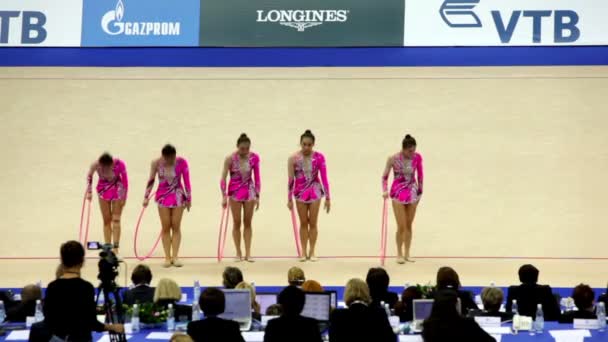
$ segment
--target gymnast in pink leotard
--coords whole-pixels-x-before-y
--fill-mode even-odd
[[[410,257],[410,250],[412,238],[412,233],[413,223],[417,207],[423,191],[423,173],[422,156],[416,152],[416,140],[408,134],[402,141],[402,151],[389,157],[384,171],[382,177],[382,186],[384,199],[390,197],[392,200],[393,208],[398,227],[396,235],[396,240],[398,252],[397,262],[401,264],[408,262],[414,262]],[[393,182],[389,193],[388,188],[388,180],[391,169],[394,171]]]
[[[261,186],[260,177],[260,159],[258,155],[250,151],[251,140],[244,132],[237,140],[237,150],[229,155],[225,159],[220,182],[220,186],[222,197],[222,205],[225,209],[229,203],[233,219],[233,229],[232,233],[237,253],[237,262],[243,260],[241,245],[241,221],[244,226],[243,235],[243,239],[245,242],[245,254],[244,261],[253,262],[251,258],[252,222],[253,212],[259,208],[259,202]],[[230,180],[228,186],[226,186],[226,177],[230,173]]]
[[[156,176],[158,174],[159,184],[155,196],[155,200],[158,205],[158,209],[162,227],[162,240],[165,257],[165,261],[162,267],[168,267],[172,266],[179,267],[184,266],[178,257],[181,240],[181,224],[184,208],[190,210],[192,198],[188,164],[186,159],[177,156],[175,147],[168,144],[163,147],[161,157],[152,161],[149,179],[147,185],[143,206],[148,206],[150,195],[153,189]]]
[[[113,158],[109,153],[103,153],[91,166],[87,175],[87,198],[90,202],[92,198],[92,186],[94,173],[98,173],[98,182],[96,188],[99,198],[99,203],[103,219],[104,229],[104,242],[107,244],[113,244],[115,253],[117,253],[119,248],[121,232],[121,216],[123,208],[126,202],[128,189],[128,179],[126,165],[123,161],[117,158]]]
[[[318,229],[317,224],[321,198],[325,196],[325,202],[324,207],[328,214],[330,210],[330,189],[327,174],[326,163],[324,155],[319,152],[313,151],[315,141],[315,137],[310,130],[306,130],[301,136],[300,142],[301,146],[301,150],[292,155],[288,160],[288,208],[293,211],[293,198],[296,198],[296,206],[300,222],[300,237],[302,248],[302,256],[301,261],[317,261],[315,250],[318,234]]]

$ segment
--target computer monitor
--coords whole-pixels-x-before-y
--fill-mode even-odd
[[[413,321],[423,321],[430,317],[434,301],[435,300],[429,299],[422,299],[418,300],[413,300]]]
[[[251,293],[248,289],[238,290],[229,290],[223,290],[226,302],[225,307],[225,312],[218,316],[224,319],[236,321],[240,324],[241,330],[249,330],[251,326],[252,316]]]
[[[326,292],[322,292],[318,293],[305,293],[305,303],[304,308],[301,314],[302,316],[311,318],[315,319],[320,322],[328,322],[330,314],[331,306],[331,294]]]
[[[331,296],[331,306],[332,308],[336,308],[338,307],[337,292],[338,291],[325,291],[325,292],[330,294]]]
[[[262,315],[265,315],[268,308],[272,305],[276,304],[277,302],[278,295],[275,293],[257,293],[256,298],[256,300],[260,306],[260,311]]]

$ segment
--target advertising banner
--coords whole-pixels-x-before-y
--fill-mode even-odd
[[[82,0],[0,0],[0,46],[79,46],[81,41]]]
[[[608,1],[604,0],[485,0],[406,0],[404,27],[404,46],[504,46],[559,45],[604,45],[608,43]]]
[[[84,0],[84,5],[82,31],[82,46],[198,46],[199,40],[199,22],[200,0]]]
[[[404,0],[398,0],[275,0],[202,0],[201,7],[200,46],[242,46],[247,47],[270,46],[299,46],[303,47],[316,46],[401,46],[403,41]]]

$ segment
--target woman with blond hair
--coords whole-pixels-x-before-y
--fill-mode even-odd
[[[178,304],[181,299],[182,295],[181,289],[175,281],[171,279],[164,278],[159,281],[154,293],[154,303],[162,308],[167,309],[170,303],[172,304],[174,309],[175,318],[177,322],[191,320],[192,313],[192,309],[190,306]]]
[[[256,293],[255,289],[251,284],[244,281],[238,284],[235,288],[236,289],[246,289],[250,291],[251,295],[251,301],[252,315],[253,319],[260,321],[261,321],[261,309],[259,303],[257,303],[256,298]]]
[[[385,312],[381,308],[370,305],[372,302],[368,286],[364,280],[354,278],[348,281],[345,289],[344,298],[347,309],[339,309],[334,311],[331,316],[330,321],[329,337],[330,342],[351,341],[359,341],[392,342],[396,341],[396,336],[393,332]]]
[[[306,280],[304,272],[300,267],[294,266],[295,267],[291,267],[288,271],[288,281],[289,285],[294,286],[302,286],[302,285]]]

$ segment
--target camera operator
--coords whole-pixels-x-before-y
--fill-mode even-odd
[[[98,321],[96,314],[95,290],[92,284],[80,278],[80,274],[84,263],[85,251],[82,245],[76,241],[68,241],[62,245],[60,250],[63,273],[62,277],[50,283],[47,289],[44,306],[45,324],[51,334],[61,339],[77,342],[82,341],[88,342],[92,340],[92,331],[110,331],[120,333],[125,332],[122,324],[104,324]]]

